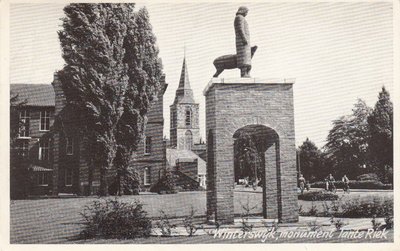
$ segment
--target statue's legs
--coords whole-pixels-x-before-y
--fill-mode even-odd
[[[245,78],[249,78],[251,77],[250,75],[251,65],[245,65],[247,66],[242,66],[244,67],[240,68],[241,73],[241,77]]]

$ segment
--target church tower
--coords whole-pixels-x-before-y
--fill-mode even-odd
[[[184,56],[178,89],[176,90],[176,94],[174,102],[170,107],[170,134],[171,146],[179,150],[191,150],[193,145],[200,143],[199,120],[199,104],[195,102],[189,80],[187,67],[185,58]]]

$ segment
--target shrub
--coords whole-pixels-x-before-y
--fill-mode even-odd
[[[349,185],[350,189],[377,189],[390,190],[394,187],[390,184],[383,184],[382,182],[378,181],[374,181],[368,180],[360,181],[350,180]],[[325,190],[326,185],[327,184],[323,181],[319,181],[312,184],[311,185],[312,188],[324,188]],[[335,181],[334,183],[337,189],[343,189],[345,184],[341,181]]]
[[[378,175],[375,173],[365,173],[367,174],[363,174],[356,177],[356,180],[359,181],[380,181]]]
[[[242,211],[241,218],[241,229],[243,233],[247,232],[251,232],[254,226],[254,225],[249,223],[249,217],[251,213],[251,211],[257,208],[257,205],[251,206],[250,205],[250,199],[248,196],[246,204],[241,204],[243,212]]]
[[[168,194],[177,193],[177,190],[175,184],[175,179],[172,173],[173,172],[167,171],[161,179],[155,184],[150,188],[150,192],[155,192],[161,194],[167,193]]]
[[[318,223],[317,225],[317,220],[315,219],[314,221],[308,222],[307,221],[308,228],[309,226],[309,231],[317,231],[321,229],[321,227]]]
[[[316,205],[314,203],[313,201],[310,209],[308,213],[309,216],[317,216],[317,214],[318,210]]]
[[[393,216],[387,216],[384,218],[385,224],[385,228],[388,229],[392,229],[393,227],[394,222],[393,221]]]
[[[332,215],[330,222],[331,220],[331,224],[335,226],[336,230],[336,231],[340,231],[344,225],[346,225],[342,219],[335,219]]]
[[[172,224],[169,220],[169,218],[163,210],[160,210],[160,215],[159,220],[157,223],[157,227],[161,230],[162,236],[170,237],[172,234],[172,230],[176,228],[176,224]]]
[[[299,215],[303,215],[304,211],[303,210],[302,205],[299,205],[299,207],[298,211]]]
[[[107,238],[130,239],[141,237],[146,237],[150,236],[152,227],[151,220],[147,217],[147,213],[143,210],[143,206],[140,202],[136,201],[132,204],[119,201],[115,199],[110,199],[103,201],[93,201],[91,205],[85,206],[84,212],[81,214],[84,219],[84,228],[80,233],[83,238],[96,238],[94,237]]]
[[[309,191],[311,192],[306,192],[302,194],[299,194],[298,197],[299,200],[312,201],[324,201],[337,200],[339,196],[336,194],[330,192],[320,191]]]
[[[393,199],[385,198],[383,199],[377,196],[374,196],[372,201],[370,200],[365,200],[361,201],[357,198],[346,202],[341,205],[342,211],[337,213],[336,212],[337,216],[344,217],[354,218],[361,217],[380,217],[393,216]]]
[[[376,231],[378,230],[381,225],[381,223],[376,220],[376,216],[374,215],[371,221],[372,227],[373,230]]]
[[[138,195],[140,190],[140,177],[138,172],[130,170],[124,170],[121,175],[120,179],[119,180],[117,176],[109,187],[109,191],[110,195],[117,195],[118,193],[118,187],[119,185],[121,190],[120,192],[121,194],[130,195]]]
[[[184,226],[186,230],[190,237],[194,235],[198,228],[194,223],[194,219],[195,211],[192,205],[191,208],[190,213],[186,218],[185,216],[184,222]]]

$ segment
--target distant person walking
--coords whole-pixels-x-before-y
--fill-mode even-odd
[[[305,187],[306,180],[305,179],[301,173],[299,178],[298,182],[299,180],[299,185],[301,192],[301,194],[303,194]]]
[[[346,173],[342,178],[342,182],[344,183],[344,189],[343,187],[344,194],[345,192],[350,193],[349,186],[349,180],[347,176],[346,177]]]
[[[332,174],[329,174],[328,179],[327,177],[328,183],[328,190],[335,193],[336,192],[336,188],[335,183],[334,185],[335,180]]]

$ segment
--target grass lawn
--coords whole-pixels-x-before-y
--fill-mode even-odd
[[[82,227],[80,214],[86,205],[91,203],[97,197],[85,197],[85,198],[51,199],[29,200],[19,200],[11,201],[10,210],[10,242],[13,243],[81,243],[110,243],[106,240],[96,240],[76,241],[76,237],[80,232]],[[192,206],[195,210],[197,216],[205,216],[206,208],[206,192],[182,192],[177,194],[160,195],[156,194],[144,194],[136,196],[123,196],[119,198],[124,201],[129,201],[140,200],[144,205],[144,209],[148,212],[150,217],[158,217],[160,209],[164,210],[169,217],[181,217],[188,214]],[[219,242],[233,242],[238,240],[216,240],[211,236],[198,236],[193,238],[182,237],[164,238],[154,237],[147,239],[134,240],[135,243],[196,243]],[[241,203],[246,203],[248,197],[252,205],[259,205],[252,213],[262,213],[262,194],[259,192],[235,192],[234,208],[235,214],[241,214]],[[375,193],[369,192],[367,193],[353,193],[344,196],[344,200],[351,199],[359,196],[367,199]],[[298,201],[304,211],[311,207],[311,202],[307,201]],[[379,196],[394,196],[392,191],[379,192]],[[132,243],[132,240],[128,241],[112,241],[118,243]],[[246,241],[258,243],[261,240],[246,240]],[[316,203],[318,207],[323,205]]]

